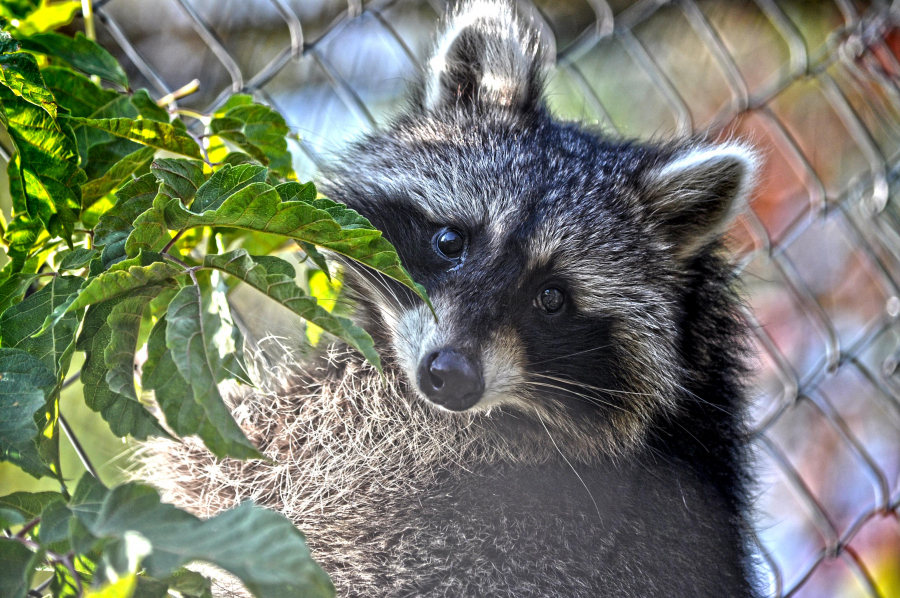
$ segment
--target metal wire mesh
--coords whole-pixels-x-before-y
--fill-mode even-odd
[[[881,2],[837,0],[833,2],[656,0],[537,0],[522,5],[555,43],[558,67],[550,81],[549,105],[560,116],[596,123],[613,134],[656,139],[700,131],[716,137],[744,136],[767,153],[760,188],[728,237],[748,292],[748,310],[760,356],[753,408],[759,473],[757,535],[761,562],[772,596],[900,596],[900,325],[900,191],[897,180],[900,151],[900,9]],[[396,108],[405,83],[424,56],[444,3],[438,0],[318,2],[178,0],[154,3],[112,0],[95,2],[100,40],[119,52],[133,79],[163,95],[198,76],[202,92],[181,102],[186,106],[214,108],[236,92],[251,93],[281,110],[299,135],[295,166],[301,176],[311,176],[325,151],[338,150],[342,141],[385,120]]]

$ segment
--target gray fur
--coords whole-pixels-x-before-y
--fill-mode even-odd
[[[259,359],[258,392],[232,391],[231,408],[247,436],[277,463],[217,461],[193,438],[180,444],[158,439],[144,444],[138,476],[159,486],[165,498],[206,517],[249,499],[282,512],[306,533],[314,556],[332,576],[342,596],[566,596],[571,597],[756,596],[747,544],[742,373],[744,334],[717,234],[750,190],[755,169],[754,153],[740,144],[643,145],[606,139],[548,116],[541,100],[543,52],[537,35],[503,2],[470,2],[453,13],[408,110],[386,129],[361,140],[327,171],[323,191],[367,216],[394,243],[414,278],[427,286],[438,320],[407,290],[352,263],[345,264],[346,283],[360,301],[360,315],[382,349],[387,377],[383,381],[357,356],[334,349],[319,362]],[[464,353],[483,370],[485,393],[473,407],[461,413],[444,412],[418,391],[416,369],[426,356],[444,346]],[[466,233],[466,251],[451,262],[437,255],[431,239],[448,225]],[[566,307],[556,316],[541,312],[535,298],[548,286],[565,289]]]

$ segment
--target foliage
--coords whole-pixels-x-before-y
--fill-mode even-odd
[[[0,595],[18,598],[50,592],[55,596],[210,596],[209,581],[182,566],[199,559],[236,574],[257,598],[332,595],[331,582],[311,559],[302,536],[284,517],[247,503],[205,522],[161,501],[153,489],[133,482],[109,489],[87,473],[71,493],[60,465],[60,391],[73,376],[81,375],[86,406],[99,413],[116,436],[140,438],[197,435],[218,458],[266,459],[241,432],[218,389],[227,380],[247,385],[242,336],[231,315],[226,293],[240,283],[307,320],[310,339],[326,332],[344,341],[381,368],[371,336],[333,310],[335,289],[322,252],[358,262],[408,287],[428,302],[424,290],[410,279],[392,246],[359,214],[318,195],[313,184],[297,182],[287,144],[288,128],[280,114],[244,95],[236,95],[211,115],[192,114],[189,123],[153,101],[145,90],[130,90],[127,74],[108,52],[80,33],[70,37],[51,30],[71,20],[79,2],[0,1],[0,13],[8,19],[0,36],[0,119],[16,151],[8,166],[13,212],[9,223],[0,219],[2,242],[8,261],[0,272],[0,460],[12,462],[33,476],[56,478],[60,492],[17,492],[0,498],[0,523],[8,532],[0,541]],[[253,253],[288,244],[307,254],[309,266],[300,285],[295,267],[283,258]],[[76,351],[85,354],[81,372],[68,372]],[[319,288],[329,301],[323,306],[303,288]]]

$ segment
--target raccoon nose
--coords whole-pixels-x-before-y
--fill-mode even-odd
[[[428,355],[420,364],[418,374],[419,387],[429,400],[449,410],[460,411],[466,410],[476,404],[483,394],[484,384],[479,365],[456,350],[445,348]]]

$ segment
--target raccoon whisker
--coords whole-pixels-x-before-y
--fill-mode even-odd
[[[566,463],[568,465],[584,487],[596,509],[598,517],[603,518],[598,505],[589,488],[580,475],[559,447],[549,431],[549,430],[539,412],[536,413],[541,424],[551,441],[555,449]]]
[[[525,381],[524,384],[531,386],[536,386],[558,390],[565,393],[568,393],[574,396],[582,399],[589,404],[605,406],[628,413],[626,409],[595,396],[587,395],[561,386],[548,383],[532,381]]]
[[[531,375],[564,383],[568,383],[577,384],[579,387],[600,392],[604,392],[616,394],[625,394],[639,396],[645,396],[650,397],[655,396],[651,393],[648,393],[602,388],[583,383],[573,379],[562,378],[538,373],[531,372]]]
[[[563,359],[567,359],[572,357],[578,355],[611,347],[612,343],[584,350],[557,357],[539,361],[530,363],[532,365],[536,365],[558,360]]]

